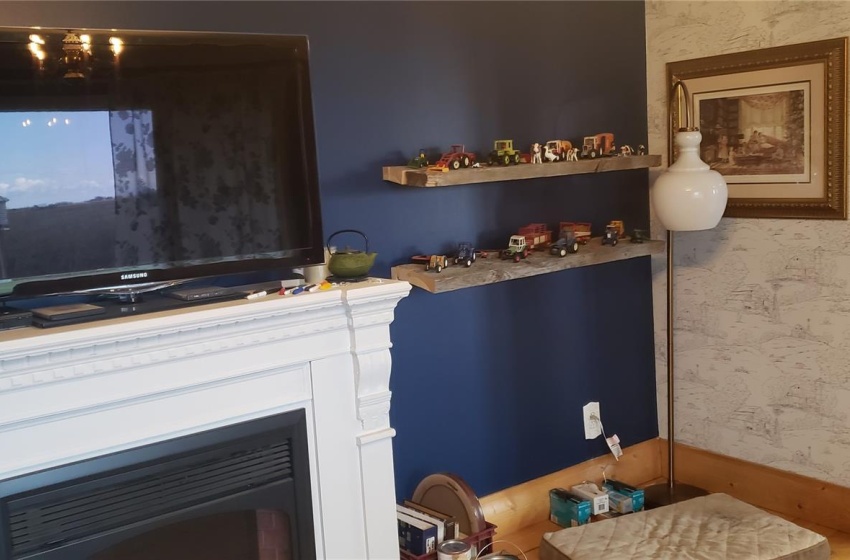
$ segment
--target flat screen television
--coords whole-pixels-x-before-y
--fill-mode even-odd
[[[161,283],[177,280],[295,267],[323,262],[322,232],[307,40],[304,36],[4,28],[0,30],[0,298],[32,296]]]

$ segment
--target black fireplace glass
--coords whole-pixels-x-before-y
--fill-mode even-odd
[[[182,437],[0,481],[0,560],[270,560],[315,558],[315,549],[305,410],[297,410]]]

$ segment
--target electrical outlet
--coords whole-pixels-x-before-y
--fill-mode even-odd
[[[585,435],[586,439],[593,439],[601,435],[601,416],[598,402],[590,402],[583,406],[583,412]]]

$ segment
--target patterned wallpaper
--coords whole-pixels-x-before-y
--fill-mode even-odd
[[[716,230],[675,234],[676,436],[679,442],[850,487],[850,221],[723,219]],[[649,145],[651,153],[666,154],[666,62],[850,35],[850,2],[800,1],[747,1],[741,2],[646,0]],[[666,435],[666,264],[663,257],[653,258],[656,346],[660,434]],[[657,223],[652,227],[655,238],[665,234]]]

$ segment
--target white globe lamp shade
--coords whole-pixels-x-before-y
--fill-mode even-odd
[[[655,214],[665,228],[672,231],[694,231],[711,229],[717,226],[724,212],[728,197],[728,188],[721,174],[713,170],[699,158],[698,150],[703,135],[697,130],[676,132],[675,143],[679,150],[679,157],[666,171],[660,175],[651,188],[651,199]]]

